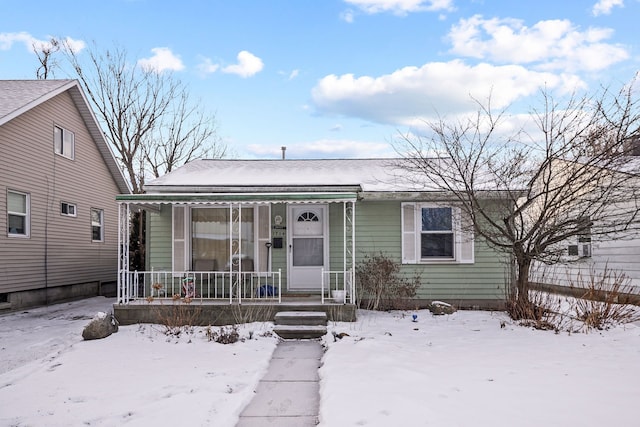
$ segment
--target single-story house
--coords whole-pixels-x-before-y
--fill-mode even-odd
[[[503,306],[510,258],[490,248],[480,239],[474,239],[472,227],[466,227],[454,196],[427,187],[420,178],[404,170],[400,159],[272,160],[205,160],[191,162],[145,185],[146,194],[117,196],[120,212],[120,243],[119,290],[116,312],[128,305],[152,304],[176,298],[195,303],[247,304],[258,301],[268,301],[279,305],[303,298],[323,304],[355,305],[358,300],[355,267],[368,256],[381,253],[397,262],[402,275],[409,277],[420,276],[420,287],[409,305],[422,308],[436,299],[461,307],[498,308]],[[146,271],[130,271],[128,265],[128,240],[129,219],[136,208],[147,211]]]

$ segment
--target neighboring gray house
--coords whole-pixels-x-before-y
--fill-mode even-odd
[[[124,313],[123,306],[140,303],[146,308],[151,301],[189,296],[190,302],[220,301],[232,305],[270,298],[278,305],[302,297],[321,304],[334,301],[332,290],[347,291],[337,301],[352,304],[357,300],[354,267],[368,255],[382,252],[400,264],[402,273],[409,277],[421,275],[421,285],[411,307],[423,307],[433,300],[442,300],[464,307],[502,307],[505,299],[505,269],[509,264],[508,257],[491,249],[465,226],[454,196],[425,187],[419,176],[411,177],[392,159],[346,159],[341,160],[196,160],[145,185],[146,194],[118,196],[121,222],[126,222],[132,210],[142,206],[148,213],[146,272],[130,272],[125,254],[120,265],[119,312]],[[124,244],[129,236],[124,232],[120,237]]]
[[[618,195],[610,195],[611,203],[602,218],[615,217],[615,221],[622,223],[629,221],[624,231],[608,234],[602,234],[602,230],[607,228],[601,222],[594,221],[589,228],[582,234],[559,244],[564,253],[558,263],[549,265],[537,263],[532,271],[532,279],[544,285],[557,285],[564,287],[584,288],[593,285],[593,281],[597,282],[608,277],[608,282],[612,284],[623,275],[626,280],[622,283],[624,292],[640,294],[640,201],[638,197],[640,190],[640,138],[633,138],[624,161],[612,174],[616,176],[625,174],[623,178],[615,178],[622,182],[617,187]],[[591,193],[586,193],[585,197],[589,197]]]
[[[76,80],[6,80],[0,82],[0,211],[0,223],[3,227],[0,237],[0,309],[11,309],[100,294],[102,285],[116,282],[118,231],[118,218],[116,196],[130,191],[87,100]]]

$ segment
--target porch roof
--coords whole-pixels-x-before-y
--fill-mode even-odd
[[[115,199],[119,202],[129,202],[147,204],[224,204],[236,202],[242,202],[255,204],[266,203],[290,202],[301,203],[355,202],[357,199],[357,192],[326,193],[312,192],[310,193],[197,193],[188,194],[182,193],[177,194],[173,193],[151,194],[128,194],[118,195]]]

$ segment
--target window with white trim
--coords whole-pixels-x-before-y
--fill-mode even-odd
[[[474,239],[470,220],[466,218],[458,207],[429,203],[402,203],[402,263],[474,263]]]
[[[421,212],[420,259],[433,259],[437,258],[454,259],[454,235],[452,211],[452,207],[421,207]]]
[[[56,154],[66,157],[70,159],[74,159],[74,148],[75,142],[74,133],[63,128],[58,126],[54,126],[54,150]]]
[[[92,208],[90,212],[91,222],[92,242],[102,242],[104,239],[104,219],[103,210],[99,209]]]
[[[7,232],[10,237],[29,237],[30,229],[30,194],[9,190],[7,193]]]
[[[61,215],[65,216],[76,217],[76,205],[74,204],[65,202],[61,202]]]

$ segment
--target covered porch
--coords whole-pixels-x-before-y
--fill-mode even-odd
[[[355,258],[355,222],[356,192],[324,192],[288,193],[216,193],[119,195],[117,199],[119,210],[119,249],[117,303],[119,312],[133,314],[129,318],[143,319],[142,307],[170,307],[181,304],[208,310],[225,306],[245,306],[252,312],[267,311],[264,306],[280,306],[287,309],[315,309],[351,305],[355,316],[356,291],[354,274]],[[130,269],[130,235],[133,214],[137,211],[145,211],[147,216],[147,243],[145,269],[137,272]]]

